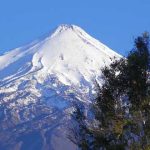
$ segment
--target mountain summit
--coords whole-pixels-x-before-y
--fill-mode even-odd
[[[74,146],[69,147],[70,143],[66,138],[67,126],[69,123],[69,115],[72,110],[73,103],[83,103],[88,106],[93,96],[94,80],[101,81],[100,75],[102,67],[110,64],[112,57],[120,58],[121,56],[97,40],[88,35],[84,30],[77,26],[73,25],[60,25],[51,35],[46,37],[41,40],[38,40],[27,45],[10,51],[1,56],[0,57],[0,129],[0,145],[2,145],[1,149],[5,149],[5,147],[9,147],[11,149],[15,149],[15,147],[20,147],[20,149],[29,149],[32,143],[29,142],[28,138],[33,138],[35,142],[33,148],[34,149],[50,149],[48,150],[54,149],[58,150],[63,148],[67,150],[75,149]]]
[[[60,25],[51,35],[38,42],[34,42],[28,45],[18,48],[7,53],[0,57],[0,72],[1,70],[0,79],[6,81],[8,81],[9,76],[14,77],[20,78],[26,74],[26,75],[32,72],[36,72],[38,69],[38,74],[42,73],[44,75],[55,74],[62,83],[67,84],[79,84],[81,77],[83,77],[89,81],[91,77],[96,77],[99,72],[101,67],[110,63],[110,58],[114,57],[120,57],[119,55],[100,42],[96,40],[90,36],[81,28],[74,25]]]

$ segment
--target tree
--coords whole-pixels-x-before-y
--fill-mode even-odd
[[[150,70],[150,60],[149,41],[149,37],[147,33],[146,33],[139,37],[135,40],[135,47],[129,54],[127,60],[128,58],[128,97],[131,105],[130,110],[130,114],[132,117],[132,123],[133,123],[131,127],[132,131],[130,132],[135,132],[135,134],[139,137],[139,141],[138,142],[140,146],[140,147],[145,149],[150,143],[149,138],[150,138],[149,134],[150,126],[150,121],[148,116],[150,116],[150,95],[148,94],[148,90],[149,86],[147,80],[148,82],[148,74]]]
[[[119,149],[119,150],[127,148],[130,149],[146,149],[150,148],[150,95],[148,94],[149,84],[148,80],[149,76],[150,68],[150,62],[149,41],[149,37],[147,33],[146,33],[136,39],[135,40],[135,45],[132,51],[128,54],[127,58],[122,58],[119,60],[114,60],[110,65],[103,68],[102,72],[104,83],[99,89],[97,96],[98,95],[94,103],[92,111],[94,114],[93,124],[89,126],[86,122],[89,121],[84,122],[85,135],[83,133],[84,141],[88,142],[86,149]],[[89,143],[89,136],[84,136],[88,133],[90,135],[90,139],[93,139]],[[79,128],[83,126],[80,125],[81,121],[80,121],[76,119],[79,124]],[[83,113],[77,114],[82,118]],[[80,146],[81,150],[83,148],[81,144]],[[88,120],[88,118],[84,118],[84,120]],[[79,112],[78,108],[76,112]]]

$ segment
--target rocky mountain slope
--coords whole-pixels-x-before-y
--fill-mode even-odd
[[[103,66],[109,65],[112,57],[120,58],[121,56],[100,42],[89,35],[82,29],[74,25],[60,25],[57,29],[48,36],[42,39],[33,42],[27,45],[10,51],[0,56],[0,149],[21,150],[61,150],[63,146],[65,150],[73,150],[77,148],[66,138],[67,132],[67,126],[69,123],[69,115],[72,111],[73,104],[77,102],[87,105],[91,102],[94,92],[94,81],[96,80],[101,83],[100,71]]]

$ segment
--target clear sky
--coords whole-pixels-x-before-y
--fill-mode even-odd
[[[87,32],[108,46],[121,54],[126,55],[129,50],[133,47],[133,39],[138,35],[145,31],[150,31],[150,0],[0,0],[0,53],[2,53],[9,50],[23,45],[42,36],[50,31],[60,24],[73,24],[77,25],[81,27]]]

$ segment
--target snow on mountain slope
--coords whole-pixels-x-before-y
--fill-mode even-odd
[[[42,70],[38,73],[39,77],[42,74],[46,75],[49,74],[56,74],[61,82],[65,84],[79,84],[82,77],[83,77],[88,81],[93,77],[99,74],[99,71],[101,67],[110,63],[110,58],[115,57],[113,56],[119,57],[119,55],[101,43],[91,37],[87,34],[80,28],[76,26],[60,25],[52,35],[37,43],[33,44],[13,50],[0,57],[0,68],[1,74],[0,79],[6,80],[10,75],[14,75],[15,77],[19,77],[23,74],[28,74],[35,71],[39,69]],[[23,71],[28,68],[26,72]]]
[[[90,36],[83,30],[81,28],[74,25],[61,25],[50,35],[43,39],[13,50],[6,53],[0,57],[0,119],[0,126],[2,129],[0,132],[0,136],[4,134],[6,129],[11,131],[6,133],[10,136],[15,132],[15,139],[12,143],[11,139],[9,145],[7,139],[0,141],[0,143],[7,143],[10,147],[19,145],[18,138],[21,143],[22,141],[21,147],[24,147],[27,142],[20,134],[23,130],[26,137],[29,133],[34,135],[34,134],[30,127],[38,124],[37,129],[35,128],[34,132],[41,131],[37,133],[42,139],[43,143],[43,147],[49,147],[44,149],[54,149],[58,150],[58,148],[53,147],[54,143],[60,141],[64,135],[56,134],[58,130],[62,130],[65,126],[67,115],[73,105],[74,102],[81,101],[88,103],[92,96],[93,86],[92,82],[96,79],[100,81],[100,69],[105,65],[109,65],[112,57],[120,58],[121,56],[100,42]],[[63,146],[67,141],[65,137],[65,141],[58,143]],[[47,139],[52,142],[44,143]],[[49,120],[45,119],[49,117]],[[44,133],[49,135],[43,135]]]

